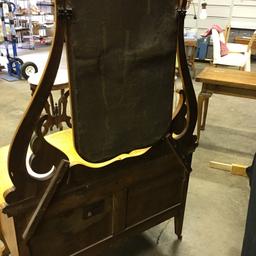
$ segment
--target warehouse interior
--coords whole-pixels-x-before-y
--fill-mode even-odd
[[[209,102],[205,126],[203,129],[198,128],[201,124],[201,118],[194,130],[194,134],[198,137],[197,146],[191,163],[192,169],[189,181],[182,235],[182,239],[178,239],[174,231],[174,219],[170,218],[157,225],[149,228],[144,232],[131,235],[113,243],[102,250],[98,255],[121,256],[170,256],[217,256],[253,256],[256,252],[255,235],[246,242],[245,236],[249,217],[249,200],[252,204],[253,180],[247,176],[246,169],[252,165],[254,155],[256,151],[255,141],[256,137],[255,105],[256,93],[256,2],[251,0],[227,0],[223,1],[215,0],[193,0],[189,2],[184,28],[186,57],[198,105],[198,113],[203,116],[200,110],[200,97],[206,97]],[[56,3],[51,0],[38,1],[34,0],[14,0],[15,9],[13,18],[17,27],[15,47],[17,51],[17,57],[24,63],[11,62],[6,53],[6,44],[4,38],[0,36],[0,93],[0,148],[4,148],[11,143],[32,97],[38,86],[48,59],[54,39],[54,28],[55,22],[54,7]],[[223,33],[227,43],[239,45],[240,49],[245,48],[246,52],[240,53],[243,57],[247,56],[243,66],[239,65],[239,60],[233,59],[227,63],[223,63],[224,59],[216,59],[214,45],[214,34],[213,30],[218,31],[219,35]],[[58,103],[63,108],[62,93],[68,91],[68,57],[64,46],[58,71],[60,83],[66,85],[58,89],[52,90],[53,110],[48,113],[58,115]],[[182,75],[176,62],[173,96],[173,109],[178,106],[179,98],[178,90],[182,88]],[[47,128],[46,135],[57,133],[61,130],[70,129],[69,122],[65,119],[60,125],[55,123]],[[217,70],[215,87],[209,87],[207,92],[207,85],[211,83],[209,79],[203,78],[204,72],[212,69]],[[0,245],[3,255],[23,255],[21,250],[18,254],[13,254],[6,250],[5,232],[1,232]],[[235,88],[232,92],[228,90],[224,92],[218,91],[218,85],[223,89],[228,82],[228,75],[232,81],[227,87]],[[67,96],[67,115],[71,117],[70,96]],[[7,159],[0,158],[0,167],[6,165]],[[9,55],[15,54],[11,43]],[[250,222],[250,227],[255,227],[255,219]],[[77,255],[79,254],[63,254],[58,255]],[[234,79],[239,80],[236,86]],[[242,72],[246,74],[243,78]],[[92,253],[87,255],[97,255]]]

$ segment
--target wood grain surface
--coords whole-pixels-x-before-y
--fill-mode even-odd
[[[245,89],[249,89],[256,90],[256,72],[249,72],[237,70],[220,68],[212,67],[206,67],[202,72],[197,75],[196,80],[197,82],[201,82],[209,84],[219,84],[224,85],[230,87],[237,87]]]

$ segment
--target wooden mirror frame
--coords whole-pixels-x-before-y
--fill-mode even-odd
[[[52,180],[50,179],[39,181],[31,177],[27,171],[26,160],[27,150],[33,134],[35,130],[39,131],[42,124],[43,120],[40,116],[49,95],[57,73],[61,57],[65,37],[66,27],[68,23],[72,18],[72,9],[67,5],[65,0],[56,0],[55,8],[56,18],[56,26],[54,39],[50,55],[41,80],[17,130],[9,151],[8,167],[9,175],[14,186],[13,188],[5,193],[5,198],[7,206],[4,210],[5,213],[12,212],[12,204],[21,204],[32,200],[42,193]],[[177,109],[174,114],[172,124],[168,136],[170,140],[175,146],[189,169],[191,169],[191,155],[197,145],[195,136],[193,136],[197,118],[197,104],[192,82],[187,64],[184,43],[184,33],[183,29],[187,6],[187,0],[177,0],[177,22],[178,26],[177,51],[179,66],[183,88],[179,93],[180,98]],[[46,152],[50,152],[54,156],[49,166],[55,166],[57,171],[59,165],[63,165],[62,160],[68,160],[67,156],[62,152],[46,142],[44,138],[37,131],[39,140],[36,147],[32,149],[33,153],[39,157],[42,147]]]

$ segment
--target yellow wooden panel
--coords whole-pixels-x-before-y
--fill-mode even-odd
[[[246,171],[246,169],[249,167],[247,166],[235,164],[228,164],[219,162],[211,161],[209,163],[209,167],[216,169],[222,170],[225,171],[229,171],[231,174],[236,175],[243,176],[247,176]]]
[[[107,161],[99,163],[93,163],[86,161],[79,156],[75,149],[73,144],[73,140],[72,129],[68,129],[63,131],[62,131],[51,134],[45,137],[48,142],[58,148],[65,153],[68,157],[71,165],[77,164],[81,164],[91,168],[100,168],[110,164],[116,161],[119,161],[127,158],[134,157],[141,155],[147,152],[150,148],[150,147],[142,149],[134,150],[129,153],[125,153]],[[0,183],[0,204],[4,202],[3,194],[5,191],[13,186],[8,174],[7,163],[8,154],[9,146],[4,147],[0,148],[0,178],[1,176]]]
[[[4,201],[3,195],[5,191],[13,186],[13,185],[9,177],[7,166],[7,161],[9,146],[5,146],[0,148],[0,206]]]
[[[249,167],[247,166],[235,164],[232,164],[232,167],[231,174],[236,175],[243,176],[247,176],[246,171],[246,169]]]
[[[129,153],[125,153],[115,157],[107,161],[99,163],[93,163],[86,161],[78,155],[78,154],[73,144],[73,140],[72,129],[69,129],[62,131],[46,136],[46,140],[51,144],[58,148],[65,153],[68,157],[71,164],[72,165],[77,164],[81,164],[91,168],[100,168],[110,164],[116,161],[118,161],[122,160],[126,158],[135,157],[143,154],[147,152],[150,148],[150,147],[147,148],[134,150]]]

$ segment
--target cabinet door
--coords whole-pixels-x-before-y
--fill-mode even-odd
[[[181,203],[183,183],[184,179],[175,175],[169,174],[168,176],[164,176],[158,177],[154,179],[148,180],[129,188],[128,195],[127,215],[127,219],[126,223],[128,227],[140,222],[174,206]]]

